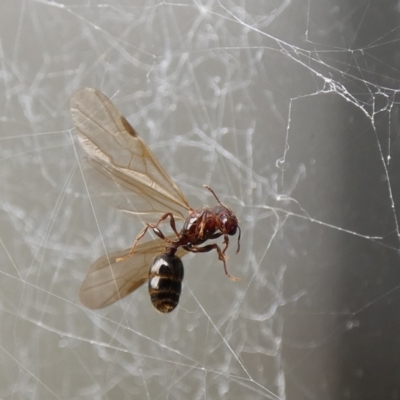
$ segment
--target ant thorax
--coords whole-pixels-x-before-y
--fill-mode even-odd
[[[187,242],[193,245],[197,245],[202,243],[207,240],[219,230],[219,224],[215,214],[211,208],[207,207],[203,207],[203,208],[191,211],[187,218],[180,233],[181,237],[180,243]]]

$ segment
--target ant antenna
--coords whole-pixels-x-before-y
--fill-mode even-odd
[[[240,251],[240,247],[241,231],[239,224],[238,227],[239,232],[237,244],[238,244],[236,254]]]
[[[207,185],[203,185],[203,187],[209,190],[213,195],[216,199],[219,204],[223,204],[221,202],[213,190],[212,188]]]

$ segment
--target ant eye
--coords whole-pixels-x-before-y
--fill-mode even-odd
[[[233,225],[231,225],[229,230],[227,231],[229,235],[235,235],[237,230],[237,225],[235,224]]]

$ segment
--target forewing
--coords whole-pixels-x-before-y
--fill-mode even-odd
[[[155,190],[138,182],[134,185],[127,181],[125,174],[116,169],[109,168],[94,159],[86,158],[81,161],[86,181],[91,190],[99,196],[110,205],[122,211],[138,215],[145,215],[144,222],[155,223],[167,212],[171,212],[176,219],[186,219],[182,212],[182,207],[164,198],[160,197]]]
[[[88,155],[91,163],[97,171],[106,176],[120,188],[122,192],[127,189],[141,197],[142,201],[133,202],[134,209],[119,207],[123,210],[139,214],[172,212],[177,216],[183,218],[182,209],[190,210],[190,208],[185,197],[163,168],[158,162],[151,151],[113,104],[105,95],[93,88],[83,88],[74,93],[71,100],[71,114],[78,137],[83,149]]]
[[[161,239],[156,239],[147,242],[141,243],[137,246],[133,255],[124,260],[117,262],[116,259],[124,257],[131,249],[127,249],[102,256],[92,264],[80,288],[79,297],[82,304],[91,309],[98,309],[106,307],[123,298],[138,288],[148,280],[148,273],[151,262],[155,256],[164,252],[167,243]],[[180,247],[176,254],[179,258],[188,253]],[[174,239],[175,235],[168,238]]]

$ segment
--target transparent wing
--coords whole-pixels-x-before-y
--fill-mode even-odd
[[[151,151],[113,104],[105,95],[93,88],[84,88],[75,92],[71,100],[71,114],[80,143],[90,159],[90,163],[97,172],[107,177],[110,182],[116,184],[119,190],[115,194],[124,197],[124,201],[114,201],[120,209],[137,214],[164,214],[169,211],[179,218],[184,219],[183,210],[191,210],[185,197],[163,168],[158,162]],[[135,201],[129,201],[127,191],[136,195],[141,200]]]
[[[102,256],[92,264],[81,286],[79,293],[79,297],[82,304],[91,309],[97,309],[106,307],[123,298],[138,288],[148,280],[148,272],[152,259],[157,255],[165,251],[166,243],[163,239],[155,239],[138,245],[133,255],[127,259],[117,262],[116,259],[124,257],[131,249],[127,249]],[[187,252],[181,248],[175,253],[179,257],[184,256]],[[174,234],[168,237],[174,239]]]

